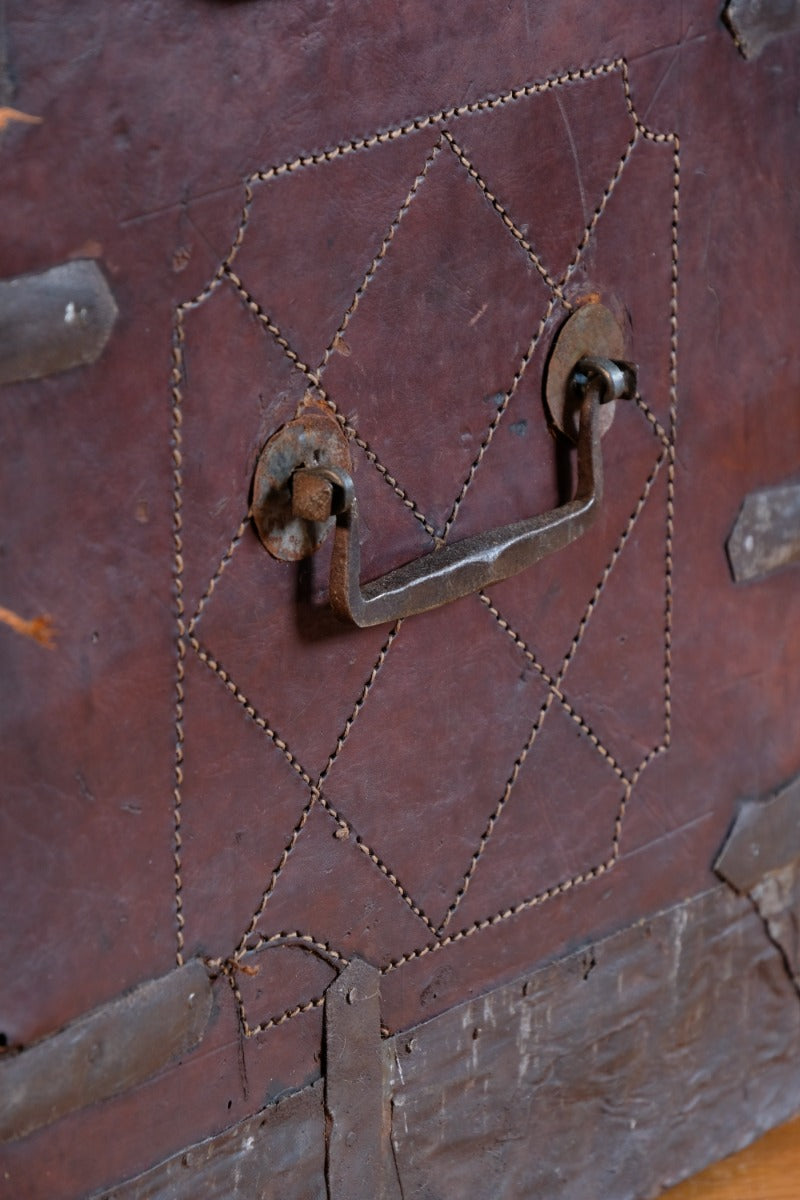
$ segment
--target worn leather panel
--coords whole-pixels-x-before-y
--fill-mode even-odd
[[[800,202],[785,181],[796,151],[796,38],[744,65],[710,2],[681,17],[676,6],[483,4],[215,3],[23,6],[4,6],[14,105],[45,120],[1,133],[5,276],[76,257],[97,257],[121,312],[105,354],[95,366],[3,390],[3,604],[26,615],[46,610],[58,626],[52,653],[1,628],[5,797],[0,816],[4,976],[0,1025],[11,1045],[24,1044],[193,953],[208,957],[217,1011],[202,1047],[149,1084],[6,1149],[3,1165],[17,1195],[75,1197],[114,1184],[319,1074],[320,997],[340,958],[356,952],[382,969],[383,1023],[398,1030],[704,888],[739,795],[767,791],[798,770],[798,589],[791,571],[744,589],[731,583],[723,546],[745,492],[797,477],[796,281],[789,267]],[[606,502],[592,534],[525,575],[395,629],[347,630],[325,608],[328,548],[299,568],[270,560],[245,520],[257,451],[307,395],[336,407],[351,437],[368,578],[451,539],[550,508],[567,496],[574,464],[548,433],[540,374],[568,308],[597,293],[622,315],[640,372],[641,404],[621,405],[605,442]]]

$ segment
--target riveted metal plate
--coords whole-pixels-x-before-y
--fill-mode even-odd
[[[93,260],[81,259],[59,265],[43,272],[0,281],[0,382],[5,383],[39,378],[74,367],[94,362],[105,347],[118,314],[117,306],[102,272]]]

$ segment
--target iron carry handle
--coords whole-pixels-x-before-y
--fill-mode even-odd
[[[577,444],[577,484],[574,499],[555,509],[445,546],[363,585],[360,580],[361,571],[358,502],[350,474],[338,467],[312,468],[301,474],[326,478],[337,494],[335,531],[329,586],[330,604],[338,616],[362,628],[395,621],[448,603],[514,575],[581,537],[596,520],[604,492],[599,405],[611,400],[630,397],[635,390],[634,367],[598,357],[582,357],[572,372],[572,386],[581,396]]]

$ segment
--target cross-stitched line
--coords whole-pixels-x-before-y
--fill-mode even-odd
[[[552,313],[556,303],[555,297],[551,296],[529,344],[520,361],[508,390],[503,394],[503,398],[489,426],[475,458],[470,466],[467,476],[455,500],[450,513],[442,529],[441,540],[446,539],[456,519],[462,503],[478,469],[491,443],[495,433],[525,373]]]
[[[561,677],[553,678],[539,661],[522,638],[499,612],[486,593],[480,592],[480,598],[500,626],[508,635],[541,677],[567,714],[587,736],[594,747],[623,783],[629,784],[629,780],[622,768],[564,694],[560,687]]]
[[[481,836],[478,846],[474,852],[455,897],[436,932],[441,934],[460,905],[470,885],[471,880],[497,823],[510,797],[519,775],[554,699],[554,691],[549,691],[532,726],[531,731],[522,750],[515,761],[500,798]]]
[[[638,392],[634,397],[634,401],[649,423],[655,435],[661,442],[664,447],[668,448],[670,444],[669,436],[650,408]]]
[[[409,908],[431,931],[435,932],[435,925],[404,887],[398,878],[375,852],[352,827],[346,819],[321,792],[318,801],[337,825],[337,837],[341,840],[352,838],[355,845],[381,872]]]
[[[342,731],[317,781],[317,787],[321,788],[339,754],[343,748],[357,718],[362,709],[402,625],[402,619],[395,624],[386,641],[382,647],[359,696],[351,712],[347,718]]]
[[[330,343],[326,349],[317,372],[318,378],[322,375],[331,355],[343,336],[364,294],[384,259],[388,249],[392,242],[421,185],[427,176],[429,171],[442,149],[442,137],[440,137],[427,155],[421,170],[415,178],[406,196],[383,238],[381,243],[353,297]]]
[[[234,552],[244,535],[250,520],[248,512],[241,520],[202,596],[188,625],[188,632],[192,634],[205,606],[212,596],[216,586],[232,558]]]
[[[436,537],[434,528],[407,492],[399,485],[397,480],[380,461],[377,455],[342,413],[324,388],[317,373],[303,361],[284,336],[277,325],[248,290],[238,275],[226,268],[224,272],[225,277],[235,289],[248,309],[271,335],[293,364],[308,380],[315,393],[331,410],[346,434],[359,446],[395,493],[423,526],[432,538]]]
[[[392,871],[321,793],[321,785],[343,746],[383,665],[402,622],[398,622],[384,644],[329,759],[318,780],[315,784],[284,742],[275,733],[253,707],[225,670],[204,650],[196,638],[190,636],[190,643],[200,658],[217,675],[248,714],[282,751],[294,770],[298,772],[311,791],[311,796],[276,864],[247,928],[243,934],[232,957],[237,960],[251,948],[246,943],[253,933],[269,899],[307,821],[316,800],[337,824],[336,838],[352,838],[359,850],[367,856],[394,888],[408,907],[433,932],[433,923],[416,903]]]
[[[554,679],[549,675],[524,642],[497,610],[486,593],[481,591],[480,598],[503,630],[507,633],[544,680],[548,687],[548,696],[535,721],[528,739],[513,767],[502,795],[491,816],[452,903],[438,932],[441,933],[457,910],[467,891],[478,864],[484,852],[499,818],[509,799],[517,779],[554,698],[558,699],[569,715],[589,738],[595,748],[630,790],[630,784],[616,762],[560,690],[561,677]],[[618,849],[618,836],[611,847],[615,857]]]
[[[569,311],[573,306],[566,299],[559,284],[547,270],[531,244],[511,218],[506,210],[449,131],[444,129],[443,136],[456,157],[465,168],[491,206],[500,218],[506,228],[521,247],[541,277],[558,299]]]
[[[667,458],[667,451],[663,449],[646,480],[643,490],[613,551],[602,572],[599,580],[582,615],[576,632],[557,672],[557,680],[561,682],[585,634],[590,620],[611,573],[636,525],[647,500],[663,465]]]
[[[665,459],[671,465],[674,489],[674,428],[677,392],[676,385],[677,357],[677,212],[679,181],[679,165],[676,160],[673,175],[672,265],[672,284],[670,313],[671,343],[670,361],[671,385],[670,435],[668,435],[639,395],[636,402],[652,425],[664,448],[649,476],[636,507],[581,619],[579,628],[559,669],[557,679],[551,681],[518,637],[483,593],[481,597],[501,624],[524,651],[555,692],[559,692],[562,679],[582,639],[591,616],[610,573],[635,525]],[[668,493],[666,568],[665,666],[665,731],[664,744],[651,749],[637,768],[629,782],[615,829],[613,848],[614,862],[619,853],[619,841],[625,809],[633,786],[649,763],[669,746],[671,706],[670,676],[671,672],[672,566],[673,506]],[[461,887],[445,920],[449,920],[469,886],[469,881],[510,793],[509,788],[493,814]],[[617,180],[632,148],[631,142],[617,172]],[[672,140],[669,135],[652,135],[655,140]],[[637,129],[649,136],[650,131],[637,122]],[[510,778],[512,787],[519,770],[516,766]],[[573,709],[573,719],[580,719]],[[626,81],[626,98],[630,98]],[[598,740],[597,748],[604,751]],[[583,252],[579,246],[578,257]]]

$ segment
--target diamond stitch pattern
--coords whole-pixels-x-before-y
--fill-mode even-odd
[[[325,783],[325,793],[397,875],[436,925],[441,921],[506,780],[508,770],[546,693],[542,684],[476,597],[467,597],[456,604],[406,621],[384,670]],[[390,723],[402,723],[404,739],[383,743],[382,730]],[[476,777],[483,781],[480,790],[473,787]],[[467,742],[462,734],[465,727],[471,731]]]
[[[347,627],[333,616],[328,606],[310,610],[303,602],[305,573],[303,565],[280,563],[269,557],[249,525],[197,626],[198,639],[228,673],[248,700],[282,737],[309,773],[320,774],[356,701],[388,632],[384,627],[362,631]],[[307,720],[306,713],[313,712],[313,721]]]
[[[256,945],[260,937],[295,929],[311,934],[316,940],[329,943],[346,956],[356,954],[376,964],[382,963],[387,956],[399,955],[413,948],[429,936],[429,930],[355,842],[355,834],[344,838],[337,837],[337,824],[319,805],[315,804],[248,943]],[[312,877],[314,881],[313,895],[308,882]]]
[[[351,155],[326,164],[323,170],[302,170],[286,176],[277,185],[256,183],[245,238],[234,267],[304,361],[314,369],[320,363],[364,275],[437,138],[436,131],[426,130],[375,148],[368,153]]]
[[[465,115],[453,128],[460,145],[524,236],[529,240],[551,277],[559,279],[574,256],[586,226],[635,131],[618,79],[610,77],[579,82],[521,99],[485,121],[481,115]],[[602,118],[589,119],[588,115],[602,112]]]
[[[308,798],[305,818],[261,877],[266,887],[240,947],[250,958],[279,929],[307,925],[330,908],[331,926],[312,935],[395,964],[493,925],[607,869],[615,863],[626,782],[608,749],[580,710],[586,694],[560,691],[560,675],[579,661],[599,603],[667,465],[666,435],[648,415],[645,403],[619,406],[613,434],[605,442],[606,494],[601,519],[590,534],[550,563],[449,608],[409,619],[393,630],[347,631],[323,609],[329,548],[298,570],[267,561],[251,530],[231,529],[227,554],[208,583],[192,646],[215,667],[244,721],[250,704]],[[465,110],[437,117],[423,139],[409,126],[336,153],[260,174],[232,271],[223,263],[244,310],[256,310],[260,334],[287,359],[290,378],[338,407],[352,441],[358,494],[370,500],[363,531],[366,579],[428,549],[434,529],[454,538],[553,506],[569,490],[565,454],[554,455],[537,391],[553,332],[575,300],[596,287],[603,260],[595,245],[610,214],[642,220],[624,184],[647,134],[631,117],[622,80],[613,68],[527,96],[492,100],[470,115]],[[272,294],[269,270],[256,270],[259,197],[275,193],[265,204],[287,204],[287,185],[312,174],[308,195],[325,198],[325,173],[386,148],[418,142],[428,156],[414,161],[388,226],[376,231],[361,276],[345,269],[348,291],[335,325],[332,308],[321,324],[340,333],[331,345],[300,352],[285,288]],[[541,245],[527,244],[537,213],[517,228],[513,188],[499,194],[503,162],[489,172],[489,153],[512,133],[526,150],[553,127],[553,98],[559,113],[562,152],[570,142],[570,112],[597,101],[608,109],[603,138],[571,150],[583,173],[553,186],[580,194],[564,206],[580,216],[570,240],[568,284],[546,280]],[[518,875],[540,894],[502,898],[495,839],[522,850],[514,829],[527,807],[539,805],[541,824],[552,832],[540,855],[521,856]],[[568,742],[578,770],[571,803],[583,803],[587,826],[572,843],[560,838],[552,799],[563,786],[547,749]],[[373,942],[356,928],[347,901],[366,895],[403,918]],[[662,295],[659,332],[649,332],[657,312],[639,296],[631,320],[644,313],[648,352],[660,337],[666,362],[675,361],[669,338],[669,298]],[[446,835],[425,836],[426,802],[450,814]],[[381,758],[381,731],[395,721],[410,733]],[[535,459],[529,481],[519,470],[515,442]],[[431,471],[430,451],[447,445],[446,469]],[[419,401],[427,394],[457,398],[433,411]],[[308,1009],[309,999],[278,1016],[278,1024]],[[440,343],[430,336],[437,318],[446,335]],[[191,378],[191,348],[187,346],[184,385]],[[566,242],[552,257],[563,265]],[[656,179],[648,167],[642,188]],[[320,771],[321,800],[313,788]]]
[[[458,489],[479,446],[491,416],[485,399],[510,386],[515,370],[548,299],[547,288],[521,248],[516,244],[449,148],[444,145],[401,224],[379,270],[345,332],[349,355],[332,358],[325,373],[325,388],[432,521],[441,531]],[[448,445],[448,457],[435,472],[430,470],[430,452],[438,445]],[[434,410],[430,398],[435,395],[449,398]]]
[[[186,663],[185,692],[185,765],[183,791],[185,809],[182,830],[184,850],[183,895],[187,926],[187,951],[216,957],[229,954],[250,919],[254,902],[252,881],[267,874],[279,855],[308,800],[307,789],[276,746],[253,721],[246,718],[231,701],[222,682],[193,654]],[[209,803],[225,812],[225,837],[211,836],[206,814]]]
[[[663,573],[667,481],[666,472],[662,472],[619,560],[605,586],[565,684],[573,703],[630,775],[652,747],[660,745],[664,736],[664,593],[655,583]]]
[[[273,430],[290,419],[304,392],[304,382],[277,345],[265,336],[231,287],[220,286],[203,306],[187,315],[188,362],[183,404],[184,488],[182,515],[185,556],[184,586],[188,610],[191,617],[246,510],[254,466],[259,450]],[[230,353],[223,358],[208,348],[215,344],[206,334],[223,329]]]
[[[615,821],[625,789],[619,778],[597,753],[586,736],[557,702],[553,702],[532,744],[467,889],[451,920],[451,928],[461,928],[489,913],[543,892],[549,887],[605,861],[610,855]],[[564,795],[570,796],[570,822],[563,820]]]

